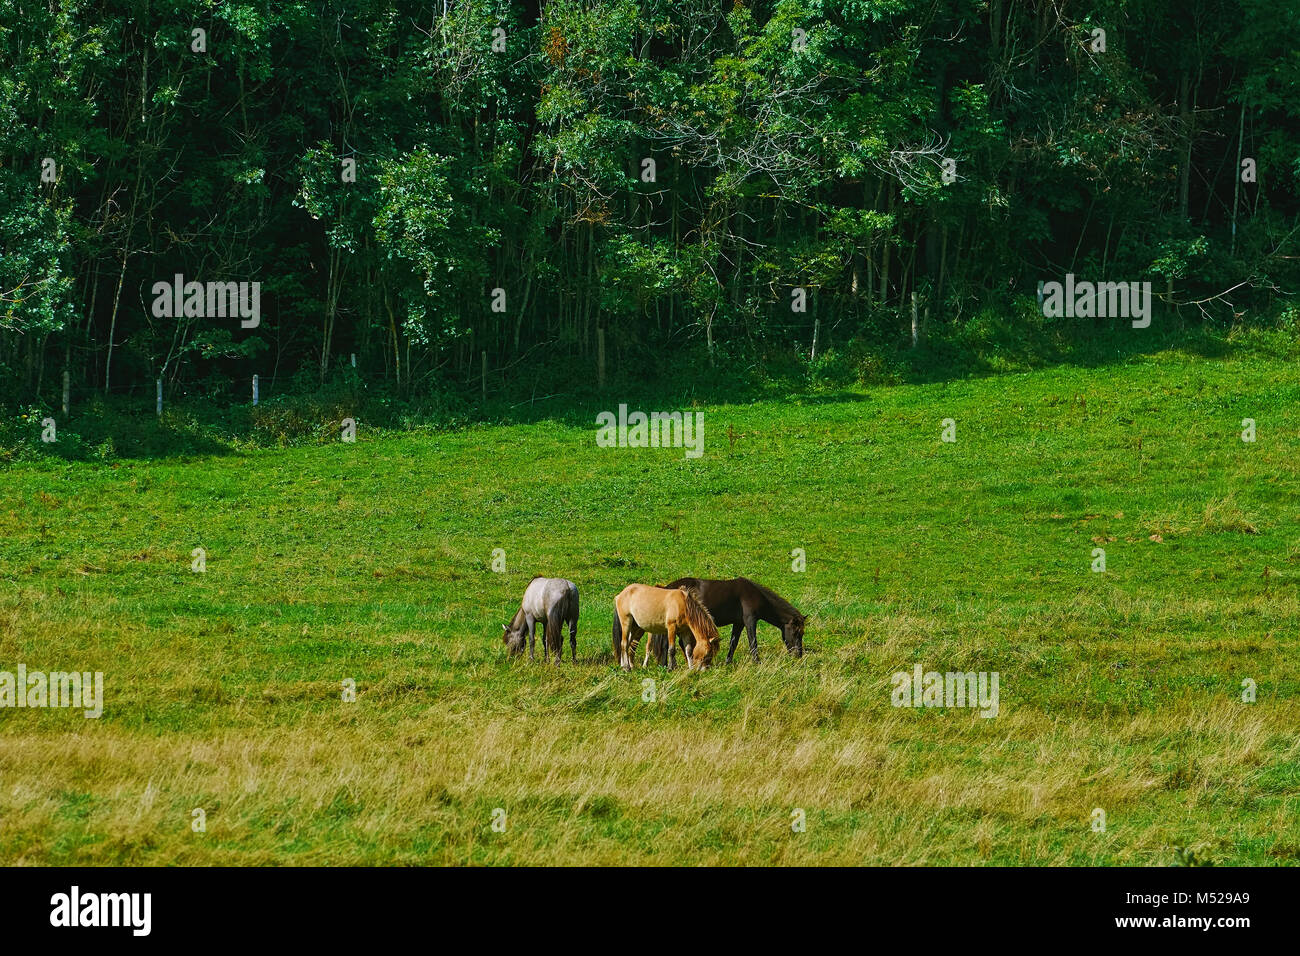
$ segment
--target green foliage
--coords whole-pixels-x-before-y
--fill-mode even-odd
[[[250,374],[294,376],[317,389],[345,355],[396,396],[481,395],[485,354],[493,400],[531,396],[533,383],[513,371],[535,354],[561,352],[565,369],[594,373],[599,329],[605,329],[610,366],[691,342],[691,355],[742,360],[759,375],[807,352],[813,322],[850,329],[883,360],[909,339],[912,292],[932,305],[931,331],[955,349],[962,320],[987,306],[1019,322],[1018,299],[1069,270],[1101,279],[1174,281],[1172,302],[1195,302],[1209,321],[1260,320],[1299,287],[1300,60],[1287,39],[1300,30],[1300,13],[1289,0],[1091,1],[1049,18],[1030,6],[955,0],[775,0],[717,5],[691,0],[550,0],[536,8],[508,0],[431,6],[406,0],[326,4],[183,0],[170,6],[17,0],[0,14],[0,312],[0,402],[53,402],[65,366],[79,389],[146,399],[159,376],[170,391],[241,397]],[[192,280],[262,282],[264,318],[255,329],[207,317],[155,318],[148,309],[151,284],[179,273]],[[787,296],[791,287],[815,290],[810,313],[790,314]],[[1239,183],[1237,152],[1258,164],[1259,182]],[[1106,50],[1093,49],[1093,29],[1106,30]],[[496,288],[506,290],[505,311],[491,309]],[[195,27],[206,29],[206,50],[195,51]],[[41,181],[44,160],[54,162],[55,182]]]

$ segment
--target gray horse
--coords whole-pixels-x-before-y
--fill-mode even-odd
[[[530,660],[534,660],[535,630],[537,624],[542,622],[544,629],[544,657],[549,660],[550,652],[554,651],[556,664],[563,661],[563,625],[568,624],[572,657],[576,663],[576,633],[579,614],[579,600],[577,586],[568,579],[539,577],[532,579],[525,592],[520,607],[510,625],[503,625],[503,640],[511,656],[522,653],[526,641]]]

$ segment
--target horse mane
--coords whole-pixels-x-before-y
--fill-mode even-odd
[[[802,613],[791,603],[763,585],[746,578],[741,578],[747,583],[753,587],[770,603],[781,613],[790,615],[795,619],[801,621],[805,619]]]
[[[676,589],[684,592],[703,607],[704,603],[702,596],[698,587],[685,585],[678,585]],[[664,589],[673,590],[673,588],[667,587]]]
[[[697,589],[686,587],[678,588],[686,596],[685,607],[687,622],[691,631],[696,637],[712,643],[719,639],[719,633],[715,623],[707,607],[701,599]]]

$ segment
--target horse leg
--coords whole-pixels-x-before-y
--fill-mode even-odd
[[[644,637],[649,642],[650,638],[645,630],[637,625],[633,624],[633,630],[631,638],[631,643],[628,658],[628,665],[630,670],[634,665],[634,658],[641,641]]]
[[[630,615],[620,614],[620,620],[622,632],[620,651],[620,666],[627,671],[632,669],[630,650],[633,645],[632,640],[632,629],[635,625]]]
[[[731,664],[738,645],[739,639],[741,633],[742,627],[741,623],[734,623],[727,657],[727,663]]]
[[[688,628],[682,633],[679,644],[684,659],[689,663],[693,657],[696,638],[693,632]]]
[[[545,624],[545,642],[548,661],[553,650],[555,657],[555,661],[557,665],[562,663],[563,633],[560,615],[553,610],[548,614]]]
[[[759,657],[756,633],[756,619],[753,615],[745,618],[745,625],[747,632],[751,656],[754,663],[759,663]]]
[[[527,618],[528,632],[529,660],[535,662],[535,636],[536,620],[531,617]]]
[[[669,670],[675,669],[675,634],[676,628],[674,624],[669,623],[666,625],[667,635],[667,643],[668,647],[667,654],[667,666]],[[689,660],[688,662],[688,670],[690,669]]]
[[[646,647],[643,662],[643,669],[647,667],[651,652],[655,642],[655,634],[651,633],[646,641]]]
[[[577,620],[575,617],[569,624],[569,633],[572,659],[575,664],[577,662],[576,649],[576,640]]]

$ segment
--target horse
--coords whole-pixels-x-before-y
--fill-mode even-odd
[[[525,592],[519,608],[509,625],[503,625],[503,640],[511,657],[523,652],[526,641],[530,660],[535,660],[535,627],[540,621],[544,628],[544,659],[549,660],[549,654],[553,649],[557,665],[563,661],[563,626],[568,623],[572,659],[576,662],[576,633],[579,615],[579,597],[576,585],[567,579],[536,576],[532,579]]]
[[[726,662],[730,665],[737,647],[742,627],[747,631],[750,652],[754,662],[759,663],[756,629],[757,622],[761,620],[779,628],[788,651],[796,657],[802,657],[806,618],[790,603],[766,587],[743,577],[727,580],[688,578],[676,579],[665,587],[672,588],[687,588],[697,592],[718,627],[733,626]],[[648,649],[662,665],[666,656],[665,642],[655,634],[651,639]],[[689,638],[683,636],[683,652],[690,652]]]
[[[616,596],[613,626],[613,637],[619,664],[626,670],[631,670],[636,645],[643,633],[666,635],[668,669],[675,668],[675,641],[677,630],[682,629],[692,635],[692,653],[686,657],[688,669],[706,669],[716,653],[720,640],[718,631],[706,608],[696,595],[684,588],[667,589],[632,583]],[[643,668],[648,665],[650,647],[648,642]]]

